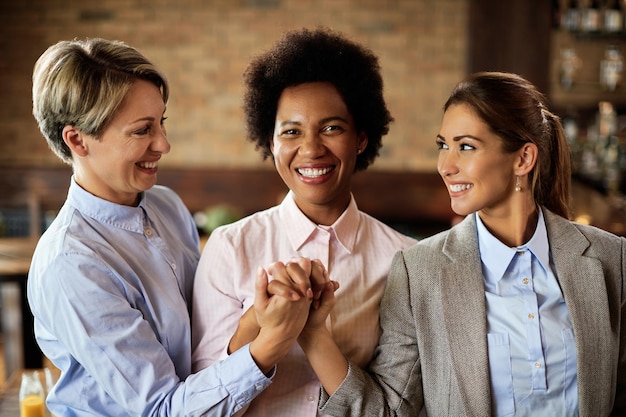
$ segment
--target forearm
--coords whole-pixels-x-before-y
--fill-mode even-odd
[[[250,308],[242,315],[235,333],[229,341],[228,350],[229,355],[247,344],[250,343],[259,335],[260,327],[257,321],[254,308]]]
[[[347,360],[336,344],[328,330],[324,329],[315,332],[303,331],[298,340],[301,347],[305,353],[310,364],[328,394],[332,395],[343,382],[348,372],[348,364]]]

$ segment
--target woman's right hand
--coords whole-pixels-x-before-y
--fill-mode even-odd
[[[286,265],[280,262],[276,262],[268,267],[267,271],[262,268],[258,269],[255,290],[254,310],[260,331],[250,346],[250,351],[259,368],[266,374],[273,368],[275,364],[287,354],[297,339],[308,318],[308,314],[313,296],[310,287],[305,284],[305,294],[285,296],[279,295],[272,295],[268,293],[268,273],[272,275],[273,279],[285,283],[290,282],[294,285],[308,281],[308,273],[300,265],[294,264]]]

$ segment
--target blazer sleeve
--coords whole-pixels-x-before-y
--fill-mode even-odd
[[[421,381],[421,369],[416,334],[415,318],[411,306],[411,287],[403,252],[399,252],[394,257],[380,309],[380,318],[382,331],[378,346],[375,351],[373,360],[366,371],[351,363],[348,374],[336,392],[330,397],[323,391],[320,400],[320,411],[333,415],[341,415],[357,417],[364,416],[417,416],[424,405]]]

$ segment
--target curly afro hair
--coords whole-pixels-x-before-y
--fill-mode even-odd
[[[355,171],[364,170],[376,159],[382,146],[382,136],[388,133],[389,125],[393,120],[383,97],[383,83],[377,56],[370,50],[326,28],[320,28],[313,30],[305,29],[287,32],[270,50],[253,59],[244,74],[245,89],[244,98],[244,108],[248,133],[248,139],[256,144],[256,149],[261,150],[264,160],[271,156],[270,142],[273,136],[278,101],[285,88],[309,82],[330,82],[337,88],[353,117],[357,130],[366,133],[368,140],[367,148],[357,156]]]

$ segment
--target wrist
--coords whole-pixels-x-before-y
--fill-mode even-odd
[[[332,339],[332,337],[325,325],[318,327],[305,327],[298,337],[298,343],[304,351],[312,348],[328,339]]]
[[[274,332],[261,329],[258,335],[250,344],[250,352],[254,361],[262,372],[267,375],[282,358],[288,353],[295,341],[293,338],[285,338],[283,334],[278,334]]]

